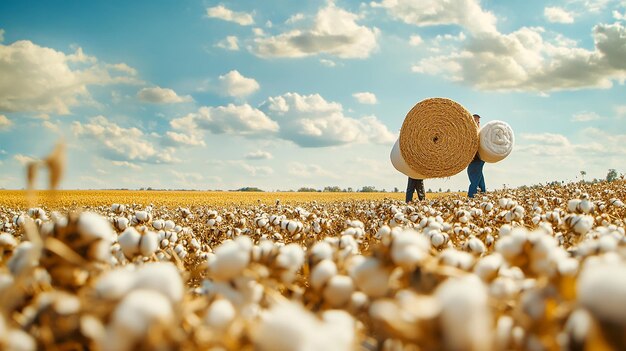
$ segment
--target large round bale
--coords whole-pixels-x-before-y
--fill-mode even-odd
[[[478,151],[481,159],[486,162],[491,163],[499,162],[508,156],[512,151],[514,144],[514,136],[512,128],[506,122],[495,120],[489,122],[482,127],[481,128],[479,134],[480,143]]]
[[[403,123],[397,144],[392,151],[391,158],[395,168],[406,175],[417,179],[436,178],[453,176],[467,167],[477,153],[479,146],[478,128],[471,115],[464,107],[452,100],[445,98],[429,98],[418,103],[408,112]]]

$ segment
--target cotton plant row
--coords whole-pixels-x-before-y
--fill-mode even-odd
[[[626,183],[618,181],[592,185],[572,184],[535,189],[491,193],[473,200],[454,196],[406,204],[394,200],[317,203],[229,206],[218,208],[184,205],[174,208],[130,203],[88,207],[78,211],[67,208],[0,208],[0,348],[18,350],[85,348],[99,350],[171,349],[348,350],[354,349],[495,350],[526,349],[626,349],[621,332],[626,326],[626,205]]]

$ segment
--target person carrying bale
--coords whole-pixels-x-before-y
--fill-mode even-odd
[[[477,152],[474,158],[467,167],[467,171],[470,182],[468,193],[468,198],[473,198],[477,192],[479,187],[482,192],[486,192],[486,187],[483,172],[483,167],[485,163],[480,157],[479,153]],[[472,114],[477,127],[478,129],[480,126],[480,119],[481,117],[477,114]]]
[[[409,177],[408,178],[408,182],[406,192],[406,203],[413,201],[413,195],[414,191],[417,191],[418,197],[420,201],[425,199],[425,192],[423,183],[423,179],[416,179]]]

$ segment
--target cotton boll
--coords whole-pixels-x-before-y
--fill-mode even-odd
[[[598,241],[598,246],[600,250],[600,251],[605,252],[614,251],[617,249],[618,245],[618,241],[614,237],[609,235],[606,235],[601,237]]]
[[[173,320],[173,312],[172,307],[167,299],[162,295],[156,292],[148,290],[136,290],[127,295],[115,309],[112,315],[111,320],[104,338],[100,342],[101,349],[106,350],[115,350],[120,351],[131,350],[135,344],[147,336],[148,331],[156,325],[169,325]]]
[[[380,261],[372,257],[368,257],[355,265],[351,274],[358,288],[370,297],[374,298],[384,296],[388,289],[388,284],[390,273],[381,265]]]
[[[404,230],[393,236],[393,241],[391,247],[391,257],[394,262],[395,263],[403,268],[410,269],[429,256],[429,251],[430,246],[425,236],[420,235],[416,232],[412,230]]]
[[[141,234],[133,227],[129,227],[117,238],[123,253],[126,258],[131,259],[140,251],[138,246],[141,239]]]
[[[17,241],[13,235],[6,233],[0,233],[0,249],[5,250],[12,250],[18,245]]]
[[[472,271],[484,281],[488,281],[495,277],[500,267],[504,264],[504,260],[501,254],[497,253],[493,253],[482,258],[476,263]]]
[[[514,324],[514,320],[510,316],[504,315],[500,317],[499,316],[496,326],[495,345],[497,350],[507,350],[511,349],[512,335]]]
[[[39,256],[36,251],[37,249],[30,241],[26,241],[20,243],[15,249],[11,257],[6,264],[13,276],[19,276],[24,270],[33,267],[35,267],[38,263],[35,258]]]
[[[184,291],[184,285],[182,279],[178,270],[174,264],[167,262],[156,262],[152,263],[146,263],[137,270],[134,275],[134,289],[147,289],[159,292],[173,303],[178,303],[183,299]]]
[[[500,238],[507,236],[511,233],[512,229],[511,225],[507,224],[503,224],[505,225],[502,225],[499,231],[499,234]]]
[[[285,283],[290,283],[295,280],[297,271],[301,268],[304,262],[304,252],[299,244],[292,243],[287,245],[280,248],[279,254],[276,259],[277,265],[282,268],[287,270],[281,274],[281,280]]]
[[[496,277],[489,286],[489,292],[491,296],[495,298],[504,300],[513,298],[522,289],[519,283],[509,277]]]
[[[161,219],[160,219],[152,222],[152,226],[156,231],[161,230],[163,229],[165,225],[165,221]]]
[[[164,224],[164,229],[167,231],[172,231],[174,229],[176,225],[175,224],[172,220],[166,220]]]
[[[600,262],[585,265],[579,275],[577,283],[577,297],[582,306],[589,310],[595,317],[602,321],[606,321],[616,323],[622,325],[626,325],[626,264],[622,263],[611,263],[598,261]]]
[[[350,308],[354,311],[358,311],[362,309],[369,303],[369,299],[367,295],[364,293],[360,291],[356,291],[351,294],[350,301]]]
[[[349,277],[344,275],[334,275],[328,282],[323,292],[324,299],[333,307],[337,308],[345,305],[350,299],[354,290],[354,284],[353,280]]]
[[[321,261],[312,269],[310,277],[310,281],[311,285],[315,290],[319,290],[330,278],[337,274],[337,268],[335,263],[330,259],[326,259]]]
[[[434,294],[441,304],[442,308],[440,320],[444,340],[448,350],[486,350],[490,348],[492,339],[492,330],[490,310],[488,303],[488,296],[486,287],[478,277],[471,275],[460,278],[450,278],[439,285]]]
[[[443,246],[448,240],[446,234],[436,231],[430,233],[430,240],[433,247],[438,248]]]
[[[380,227],[375,235],[375,238],[379,240],[381,240],[386,237],[388,237],[391,233],[391,229],[389,226],[385,225],[384,225]]]
[[[485,244],[481,240],[474,236],[470,236],[470,237],[467,242],[468,247],[473,254],[475,254],[480,255],[487,251],[486,250]]]
[[[188,254],[188,253],[184,246],[180,244],[178,244],[174,247],[174,251],[180,259],[184,259]]]
[[[158,237],[156,233],[149,231],[142,234],[138,244],[139,248],[139,253],[144,256],[148,257],[155,253],[158,248],[159,243],[158,242]]]
[[[129,223],[129,222],[128,218],[122,217],[118,217],[120,218],[115,218],[113,221],[113,223],[116,229],[120,231],[123,231],[128,227]]]
[[[343,255],[357,254],[359,252],[359,248],[358,244],[353,236],[349,235],[342,235],[340,239],[338,244],[339,248]]]
[[[133,272],[127,269],[118,269],[107,272],[100,276],[95,285],[95,291],[98,297],[107,300],[118,300],[129,292],[133,288],[135,280]]]
[[[25,332],[19,329],[9,329],[3,337],[5,343],[0,342],[0,346],[4,347],[9,351],[33,351],[37,350],[37,344],[35,340],[32,336]]]
[[[138,222],[138,223],[142,223],[147,222],[151,219],[151,215],[149,212],[145,211],[136,211],[135,213],[135,217]]]
[[[455,249],[451,248],[447,248],[441,252],[439,258],[443,264],[454,267],[462,269],[466,271],[470,269],[474,262],[474,256],[466,252],[459,251]]]
[[[241,272],[248,264],[250,260],[252,245],[251,240],[245,236],[241,236],[232,241],[224,241],[214,252],[216,256],[215,260],[209,263],[209,269],[213,278],[220,280],[227,280],[238,276]]]
[[[236,316],[236,311],[233,305],[229,300],[225,299],[218,299],[211,304],[207,311],[205,317],[205,321],[207,325],[219,332],[223,332],[232,322]]]
[[[578,270],[579,264],[578,260],[577,260],[573,258],[566,258],[559,260],[557,263],[557,268],[558,272],[563,276],[575,277],[573,276],[575,276]]]

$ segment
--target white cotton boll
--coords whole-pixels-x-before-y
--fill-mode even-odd
[[[430,240],[433,247],[438,248],[445,244],[447,241],[446,235],[445,234],[438,231],[433,231],[430,235]]]
[[[584,266],[579,276],[577,283],[577,295],[579,302],[593,314],[597,318],[603,321],[608,321],[622,325],[626,324],[626,264],[620,263],[597,262],[597,263]]]
[[[351,294],[350,301],[350,308],[353,310],[357,311],[362,309],[367,306],[369,300],[368,296],[364,293],[360,291],[356,291]]]
[[[344,235],[340,237],[339,244],[338,243],[339,248],[343,253],[347,255],[350,254],[356,254],[359,252],[359,248],[358,244],[353,236],[348,235]]]
[[[447,248],[441,252],[439,257],[443,264],[451,266],[465,270],[469,270],[472,266],[475,258],[470,254],[466,252],[459,251],[455,249],[451,248]]]
[[[301,268],[304,263],[304,253],[301,246],[295,243],[292,243],[287,245],[280,248],[279,253],[276,259],[277,266],[287,270],[290,274],[285,274],[282,278],[283,282],[287,283],[291,283],[295,277],[295,273]]]
[[[573,227],[573,230],[577,233],[581,235],[583,235],[587,233],[593,226],[594,222],[594,218],[592,216],[586,215],[581,215],[575,223]]]
[[[175,224],[172,220],[166,220],[164,224],[164,229],[167,231],[172,231],[174,229],[176,225]]]
[[[533,236],[533,238],[528,237],[532,244],[532,252],[533,256],[537,258],[542,257],[546,257],[553,250],[558,246],[557,242],[555,238],[542,232],[539,231],[531,233]]]
[[[571,258],[567,257],[569,258],[560,259],[557,263],[557,268],[559,272],[562,276],[566,276],[573,277],[575,276],[578,270],[579,264],[578,260]]]
[[[499,269],[504,264],[504,260],[501,254],[497,253],[493,253],[482,258],[476,263],[472,271],[484,281],[490,280],[492,278],[496,276]]]
[[[146,211],[136,211],[135,213],[135,217],[138,222],[141,223],[149,221],[151,215]]]
[[[576,212],[578,207],[581,202],[581,200],[579,199],[572,199],[568,201],[568,203],[567,207],[569,212]]]
[[[129,221],[128,218],[122,217],[121,217],[114,219],[114,222],[113,222],[116,229],[120,231],[124,231],[128,226],[129,225]]]
[[[441,303],[442,309],[440,320],[444,341],[448,349],[453,350],[467,349],[472,350],[486,350],[490,348],[492,340],[492,328],[490,309],[488,302],[488,295],[486,287],[479,278],[473,275],[469,275],[459,278],[450,278],[439,285],[434,294]]]
[[[165,221],[161,219],[151,222],[154,229],[158,231],[163,229],[165,225]]]
[[[205,321],[207,325],[219,332],[223,332],[231,323],[234,319],[236,315],[236,311],[233,305],[229,300],[225,299],[218,299],[211,304],[206,313],[205,317]]]
[[[138,246],[141,239],[141,234],[133,227],[128,227],[118,238],[118,243],[119,243],[123,253],[126,258],[131,259],[140,251]]]
[[[181,233],[183,231],[183,227],[179,225],[176,225],[173,229],[173,231],[177,233]]]
[[[512,317],[505,315],[499,317],[497,323],[496,327],[495,344],[497,350],[506,350],[511,349],[512,336],[512,332],[514,325],[514,321]]]
[[[0,342],[0,346],[4,347],[9,351],[33,351],[37,350],[37,344],[35,340],[32,336],[25,332],[19,329],[9,329],[3,337],[4,343]]]
[[[35,247],[30,241],[26,241],[20,243],[15,249],[11,257],[7,262],[7,266],[12,274],[16,276],[20,275],[25,269],[36,266],[38,262],[35,260],[36,256]]]
[[[587,199],[585,199],[581,201],[578,207],[579,210],[583,213],[587,214],[593,212],[595,206],[592,202]]]
[[[472,253],[479,255],[480,255],[487,251],[484,242],[478,238],[474,236],[470,236],[470,237],[467,242],[469,248]]]
[[[12,223],[19,228],[23,227],[26,219],[25,215],[17,215],[13,217],[13,219]]]
[[[330,259],[324,259],[317,264],[311,271],[310,280],[311,285],[315,290],[319,290],[330,278],[337,274],[337,268],[335,263]]]
[[[106,272],[97,280],[95,287],[95,291],[98,297],[107,300],[118,300],[129,292],[133,288],[135,280],[134,272],[127,269],[122,268]]]
[[[579,343],[583,343],[591,331],[593,324],[593,317],[589,313],[589,312],[583,309],[578,309],[571,313],[566,322],[564,327],[564,331],[565,331],[572,341]]]
[[[353,268],[351,275],[359,289],[369,296],[374,298],[384,296],[388,289],[388,284],[390,273],[382,266],[380,261],[372,257],[368,257],[357,263]]]
[[[185,248],[182,244],[178,244],[174,247],[174,251],[180,259],[184,259],[188,254],[187,250]]]
[[[618,241],[614,237],[609,235],[606,235],[601,237],[598,241],[598,246],[600,250],[600,251],[605,252],[613,251],[617,250],[618,245]]]
[[[393,242],[391,246],[391,258],[396,264],[404,268],[409,269],[422,261],[429,256],[430,245],[427,238],[423,235],[419,235],[416,231],[410,230],[404,230],[393,236]]]
[[[231,241],[226,241],[216,248],[214,252],[217,258],[209,264],[209,270],[214,278],[220,280],[227,280],[238,276],[247,266],[250,260],[251,252],[253,244],[247,236],[241,236],[236,239]]]
[[[625,206],[623,202],[619,199],[615,198],[611,198],[609,201],[609,204],[616,207],[621,208]]]
[[[136,290],[126,296],[113,312],[111,320],[104,337],[100,342],[101,349],[106,351],[113,350],[121,351],[130,350],[142,339],[147,336],[148,331],[155,325],[169,325],[173,319],[173,312],[172,307],[167,299],[162,295],[156,292],[148,290]]]
[[[0,233],[0,248],[7,249],[13,249],[18,245],[17,241],[13,235],[6,233]]]
[[[508,277],[497,277],[489,284],[489,292],[491,296],[497,299],[510,299],[514,297],[521,289],[520,283]]]
[[[154,262],[152,263],[146,263],[137,270],[134,275],[134,289],[146,289],[156,291],[160,293],[174,303],[182,301],[184,293],[184,285],[178,269],[174,264],[167,262]]]
[[[512,229],[511,225],[507,224],[503,224],[499,230],[499,234],[500,238],[507,236],[511,233]]]
[[[141,235],[139,242],[139,253],[144,256],[148,257],[155,253],[158,248],[158,237],[156,233],[148,231]]]
[[[385,225],[384,225],[380,227],[375,235],[375,238],[379,240],[380,240],[383,238],[388,237],[391,233],[391,229],[389,226]]]
[[[354,284],[353,280],[349,277],[344,275],[334,275],[328,282],[323,292],[324,299],[333,307],[337,308],[345,305],[350,299],[354,290]]]

